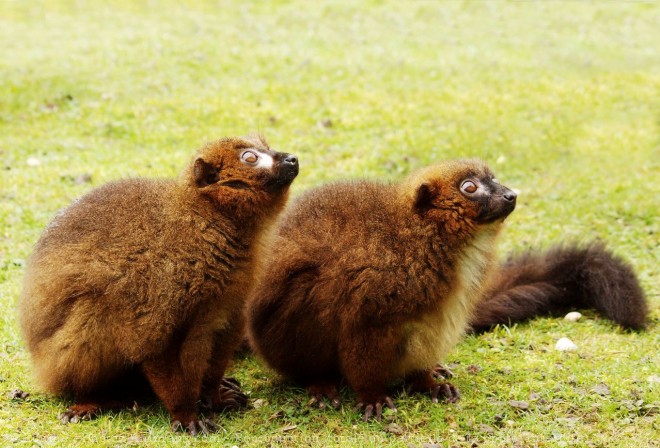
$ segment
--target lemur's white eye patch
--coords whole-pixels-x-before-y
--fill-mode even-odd
[[[268,169],[272,168],[274,162],[272,157],[268,154],[260,152],[255,149],[251,149],[244,151],[241,155],[241,160],[245,163],[252,165],[257,168],[263,168]]]

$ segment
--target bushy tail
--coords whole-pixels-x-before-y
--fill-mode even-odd
[[[496,324],[509,324],[542,315],[557,315],[571,310],[592,308],[624,328],[639,330],[647,325],[648,309],[642,289],[631,266],[607,250],[602,243],[594,243],[584,247],[574,246],[557,246],[545,252],[530,251],[511,258],[501,266],[471,321],[472,330],[481,332]]]

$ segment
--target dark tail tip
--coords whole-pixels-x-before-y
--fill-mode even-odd
[[[545,252],[528,252],[512,257],[500,267],[493,282],[485,292],[484,297],[471,322],[474,331],[483,331],[496,324],[505,324],[522,321],[541,315],[558,315],[576,309],[593,308],[625,329],[642,330],[648,325],[648,306],[642,289],[633,268],[625,261],[611,252],[601,243],[593,243],[583,247],[576,245],[554,247]]]
[[[578,252],[584,260],[579,278],[584,305],[592,307],[608,318],[625,328],[636,330],[643,330],[648,324],[648,307],[643,290],[631,265],[619,257],[608,251],[602,243],[595,243]]]

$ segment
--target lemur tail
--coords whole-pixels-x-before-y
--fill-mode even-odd
[[[556,246],[543,253],[529,251],[510,258],[499,269],[471,321],[472,329],[477,332],[484,331],[496,324],[509,324],[542,315],[558,315],[570,310],[593,308],[625,329],[639,330],[646,327],[648,316],[648,308],[643,291],[631,266],[608,250],[600,243],[593,243],[584,247],[576,246]]]

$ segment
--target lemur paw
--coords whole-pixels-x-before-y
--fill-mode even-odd
[[[448,382],[443,382],[435,385],[431,390],[432,403],[437,403],[440,396],[442,399],[443,397],[446,402],[453,403],[457,402],[460,398],[460,394],[458,389],[452,384]]]
[[[176,432],[182,431],[187,433],[193,436],[202,435],[208,435],[218,430],[218,427],[215,423],[208,419],[191,419],[188,423],[184,424],[179,420],[172,420],[172,430]]]
[[[406,394],[419,393],[430,393],[433,402],[437,403],[441,398],[450,403],[454,403],[458,401],[460,397],[459,391],[453,384],[444,381],[438,382],[435,380],[448,376],[452,376],[451,372],[439,365],[436,366],[426,371],[419,372],[408,377],[406,382],[410,382],[406,388]]]
[[[431,369],[432,374],[435,379],[443,379],[445,380],[453,377],[455,375],[454,374],[448,367],[438,364]]]
[[[414,383],[408,386],[406,389],[407,394],[430,392],[431,398],[433,403],[438,403],[440,398],[449,403],[456,403],[460,398],[460,392],[454,385],[448,382],[442,382],[440,383],[435,383],[431,385],[421,385]]]
[[[326,405],[324,398],[330,399],[331,406],[336,409],[339,408],[341,402],[340,399],[337,385],[335,384],[319,383],[321,384],[315,384],[307,387],[307,390],[310,396],[310,400],[308,401],[307,406],[312,407],[317,407],[320,409],[324,409]]]
[[[240,384],[236,379],[229,377],[224,377],[217,390],[208,396],[203,396],[200,402],[200,409],[213,412],[232,411],[239,410],[246,407],[248,402],[248,397],[240,390]]]
[[[96,416],[100,411],[100,406],[93,404],[75,404],[70,407],[64,412],[60,414],[58,418],[61,422],[65,424],[70,423],[77,423],[81,421],[90,420]]]
[[[219,399],[214,407],[216,411],[227,410],[239,410],[248,406],[248,397],[241,391],[239,382],[235,379],[231,377],[224,377],[219,388]]]
[[[363,420],[366,422],[373,418],[377,421],[380,421],[382,417],[383,405],[389,408],[396,413],[396,409],[397,410],[391,397],[387,396],[382,396],[374,400],[366,400],[358,402],[358,410],[362,411],[364,408],[364,413]]]

